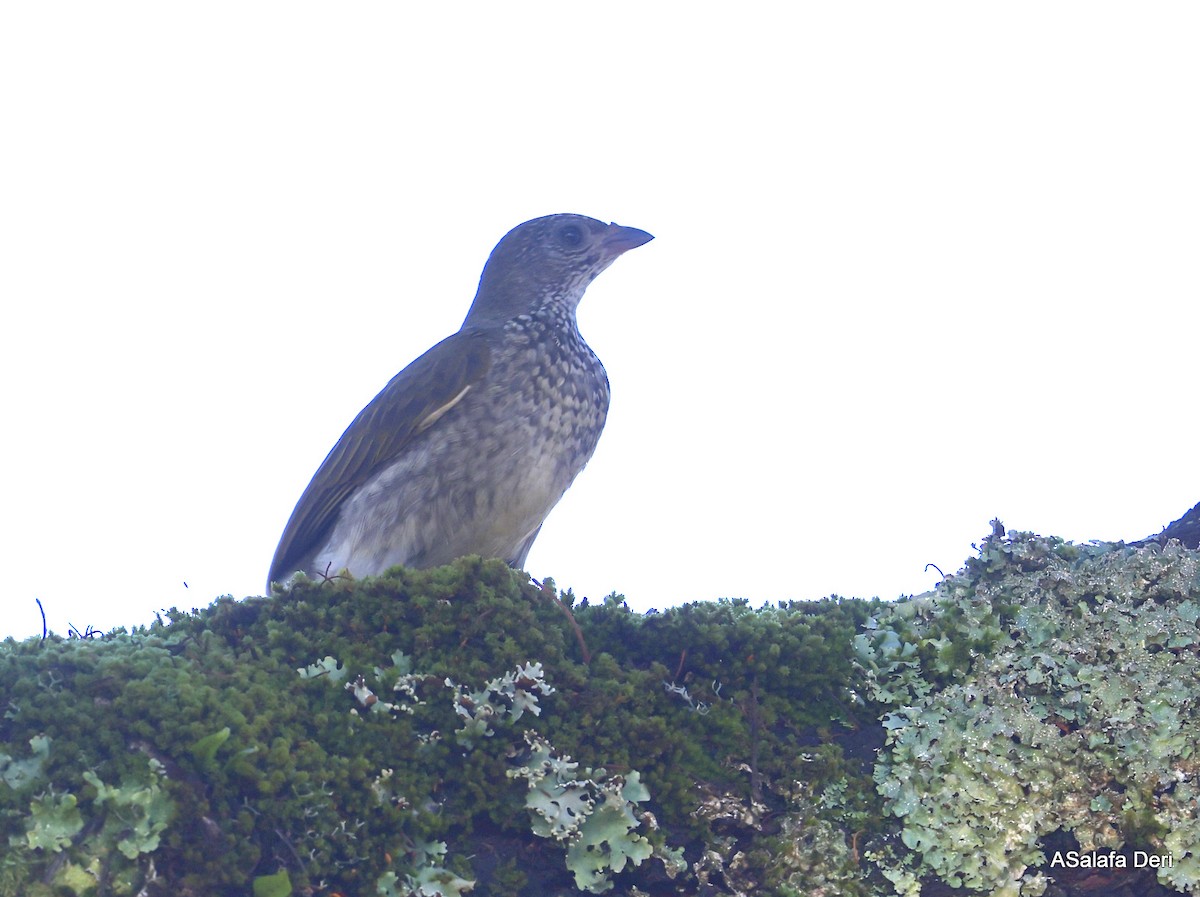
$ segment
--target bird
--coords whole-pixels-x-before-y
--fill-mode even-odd
[[[576,310],[588,285],[621,255],[654,239],[648,232],[575,214],[553,214],[521,223],[499,240],[484,266],[475,297],[460,328],[402,369],[352,421],[305,488],[282,534],[268,574],[268,594],[273,583],[287,584],[299,572],[320,577],[347,571],[355,577],[376,576],[395,565],[428,569],[470,554],[499,559],[521,569],[545,519],[593,455],[609,410],[610,386],[605,368],[579,332]]]

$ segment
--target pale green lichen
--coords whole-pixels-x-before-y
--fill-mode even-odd
[[[117,897],[136,894],[154,874],[150,855],[159,847],[161,836],[176,814],[176,806],[161,788],[162,767],[152,760],[148,764],[149,776],[125,780],[118,786],[107,785],[91,770],[82,771],[80,794],[47,790],[30,800],[23,835],[9,836],[10,851],[3,865],[10,871],[23,863],[27,868],[45,868],[42,878],[49,886],[65,889],[65,893],[80,895],[92,894],[103,881],[106,892]],[[6,873],[0,876],[0,896],[15,897],[26,894],[28,889]],[[48,741],[38,748],[43,761],[49,757]]]
[[[327,677],[334,682],[338,682],[345,678],[347,672],[345,668],[339,665],[338,660],[327,654],[323,659],[297,670],[301,678],[309,679]]]
[[[458,897],[474,888],[475,882],[461,877],[440,865],[447,851],[447,845],[441,841],[425,841],[414,845],[410,851],[416,859],[417,867],[413,873],[406,876],[402,883],[394,871],[388,871],[377,882],[376,893],[384,897]]]
[[[460,743],[470,746],[479,738],[494,735],[490,725],[493,720],[507,716],[512,723],[518,720],[527,712],[540,717],[541,709],[538,699],[554,693],[554,688],[545,682],[542,663],[525,663],[501,677],[490,680],[482,690],[473,692],[449,678],[445,678],[445,686],[455,690],[454,705],[455,712],[463,721],[455,736]]]
[[[42,776],[49,753],[50,739],[43,735],[36,735],[28,741],[33,755],[23,760],[19,760],[7,754],[0,752],[0,778],[6,786],[14,791],[23,790]]]
[[[361,706],[374,713],[400,713],[411,714],[425,702],[418,697],[415,686],[424,678],[411,672],[411,659],[402,651],[396,650],[391,656],[392,664],[390,668],[373,667],[372,672],[377,688],[383,690],[390,689],[401,696],[400,700],[392,702],[383,701],[368,684],[366,676],[361,674],[345,684],[344,688],[353,694]],[[309,679],[327,677],[330,682],[341,682],[348,674],[348,669],[331,656],[327,656],[321,661],[298,670],[302,678]]]
[[[78,808],[78,801],[74,794],[56,794],[49,792],[31,802],[26,832],[26,839],[29,847],[38,850],[58,852],[69,846],[84,824],[83,818]]]
[[[133,860],[143,854],[148,854],[157,849],[161,836],[175,814],[175,805],[160,787],[162,768],[152,759],[149,763],[152,775],[147,781],[125,781],[115,787],[106,785],[92,771],[85,771],[81,777],[96,790],[93,806],[104,811],[104,825],[95,837],[114,842],[116,847],[126,858]]]
[[[634,832],[643,822],[633,814],[638,804],[650,798],[636,770],[625,776],[609,776],[604,769],[579,769],[579,765],[567,756],[558,754],[546,740],[532,731],[526,731],[528,755],[521,767],[508,772],[509,777],[526,779],[529,790],[525,802],[532,815],[534,834],[567,843],[566,861],[579,889],[592,893],[601,893],[612,888],[611,874],[619,873],[629,864],[637,866],[654,854],[654,847],[647,838]]]
[[[1134,550],[1108,546],[1076,546],[1021,533],[988,539],[964,574],[946,579],[934,594],[898,605],[855,640],[876,698],[888,704],[888,747],[874,774],[888,809],[903,821],[901,840],[913,853],[885,872],[901,893],[915,893],[913,877],[933,873],[947,883],[1004,897],[1041,892],[1045,877],[1028,871],[1046,861],[1039,839],[1058,830],[1072,832],[1084,852],[1133,845],[1172,852],[1174,865],[1159,871],[1160,881],[1186,890],[1198,886],[1195,783],[1200,770],[1200,685],[1196,673],[1200,659],[1200,565],[1195,554],[1175,546]]]

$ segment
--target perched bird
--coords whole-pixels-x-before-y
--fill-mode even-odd
[[[271,563],[268,584],[287,581],[297,571],[319,574],[347,569],[356,576],[376,575],[394,565],[431,568],[467,554],[501,558],[516,568],[522,566],[544,520],[593,454],[606,418],[610,393],[606,370],[579,333],[575,311],[588,285],[620,255],[653,239],[650,233],[573,214],[555,214],[519,224],[496,245],[483,270],[477,293],[461,328],[408,365],[358,414],[322,463],[294,509]]]

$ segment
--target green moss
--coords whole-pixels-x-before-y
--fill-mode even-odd
[[[849,638],[866,605],[837,601],[753,609],[744,601],[692,606],[664,614],[634,615],[617,598],[593,607],[568,595],[583,642],[554,594],[498,563],[468,559],[425,572],[399,570],[366,582],[299,583],[285,595],[239,601],[223,597],[201,612],[170,611],[154,625],[92,639],[7,640],[0,650],[0,779],[0,837],[26,845],[0,862],[0,894],[27,894],[53,864],[64,887],[97,882],[96,863],[125,864],[129,892],[234,895],[285,871],[297,892],[370,892],[380,880],[435,882],[474,879],[469,858],[478,840],[554,850],[534,834],[524,789],[507,778],[531,725],[556,748],[646,793],[639,801],[661,821],[661,829],[626,828],[631,810],[596,816],[594,837],[534,869],[479,866],[494,894],[570,884],[585,865],[607,875],[663,877],[678,845],[698,850],[709,822],[695,815],[699,780],[744,796],[775,775],[794,775],[796,748],[819,746],[818,728],[871,717],[848,701],[838,681],[850,670]],[[130,817],[129,831],[79,840],[80,826],[105,815]],[[430,860],[411,845],[448,843],[446,859]],[[705,713],[689,705],[663,683],[693,690]]]

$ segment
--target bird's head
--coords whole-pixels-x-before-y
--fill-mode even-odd
[[[589,284],[620,255],[653,239],[652,235],[639,229],[610,224],[577,214],[556,214],[531,220],[517,226],[504,236],[491,253],[483,271],[477,293],[463,326],[497,324],[522,314],[528,314],[550,303],[561,303],[572,313]]]

